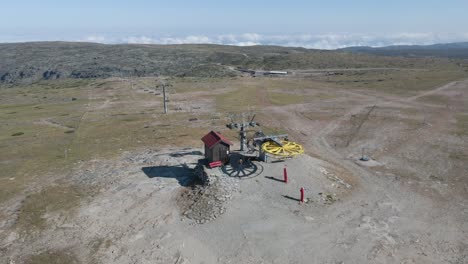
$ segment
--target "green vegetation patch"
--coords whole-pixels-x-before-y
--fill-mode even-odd
[[[389,70],[348,71],[344,72],[340,75],[322,76],[316,77],[317,80],[326,82],[349,88],[371,89],[376,91],[390,94],[403,95],[407,96],[416,94],[419,92],[433,89],[441,86],[453,81],[459,80],[468,77],[467,73],[451,65],[447,65],[443,67],[436,65],[434,67],[427,69]]]
[[[299,113],[303,116],[308,119],[312,121],[329,121],[333,119],[337,118],[343,115],[343,110],[341,109],[337,109],[337,111],[330,111],[326,112],[320,111],[311,111]]]
[[[468,160],[468,154],[466,154],[462,151],[453,151],[455,152],[450,152],[449,154],[449,158],[455,160],[464,161]]]
[[[77,258],[72,252],[65,250],[61,251],[46,251],[39,253],[40,254],[30,256],[25,262],[27,264],[78,264],[79,262]]]
[[[242,111],[251,107],[256,106],[257,102],[256,93],[256,89],[252,87],[241,87],[235,91],[224,93],[226,94],[221,94],[216,96],[216,104],[218,109],[222,111]]]
[[[91,250],[92,254],[95,254],[102,248],[106,249],[113,245],[112,241],[109,239],[107,239],[99,237],[92,240],[88,243],[88,248]]]
[[[298,94],[286,93],[273,92],[269,92],[268,95],[269,102],[274,105],[278,105],[280,106],[284,105],[297,104],[303,103],[307,100],[306,96]]]
[[[253,78],[240,78],[227,83],[219,82],[218,86],[229,88],[234,88],[228,92],[215,95],[215,100],[218,111],[235,112],[241,112],[247,109],[254,111],[256,109],[271,105],[283,106],[283,105],[304,103],[312,100],[316,97],[307,94],[306,91],[308,87],[317,85],[316,82],[291,79],[259,78],[251,79]]]
[[[427,102],[427,103],[444,105],[448,104],[450,102],[450,98],[448,96],[440,95],[432,94],[434,95],[429,95],[418,98],[418,101]]]
[[[456,116],[456,121],[457,129],[456,134],[459,136],[468,136],[468,114],[460,114]]]
[[[401,113],[408,116],[418,116],[416,115],[420,114],[421,110],[413,107],[404,107],[406,108],[401,108],[399,109],[400,113]]]
[[[337,96],[333,94],[329,93],[318,93],[314,95],[313,94],[313,99],[318,100],[328,100],[337,98]]]

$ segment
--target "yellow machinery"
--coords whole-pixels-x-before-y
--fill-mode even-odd
[[[276,157],[281,158],[293,157],[304,152],[303,146],[297,143],[285,140],[277,141],[269,140],[264,142],[261,146],[262,151]]]
[[[288,134],[276,135],[266,135],[261,131],[257,131],[254,136],[253,141],[255,146],[259,146],[260,158],[266,161],[266,156],[270,156],[274,158],[290,158],[300,154],[304,153],[304,149],[302,145],[288,140]]]
[[[231,123],[226,125],[229,129],[240,129],[239,135],[240,143],[240,152],[245,156],[261,158],[259,159],[267,162],[268,156],[278,159],[290,158],[305,152],[302,145],[288,140],[288,134],[276,135],[266,135],[261,131],[256,131],[253,138],[251,140],[247,140],[247,134],[246,127],[253,127],[261,125],[253,121],[256,115],[253,115],[249,122],[245,122],[246,114],[241,114],[242,122],[236,124],[233,117],[231,117]]]

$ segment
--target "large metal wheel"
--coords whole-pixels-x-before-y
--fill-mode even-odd
[[[268,141],[264,143],[263,143],[261,147],[264,152],[277,157],[291,157],[304,153],[304,149],[303,149],[302,145],[299,144],[294,142],[283,140],[281,142],[282,146],[273,141]]]
[[[221,167],[221,171],[225,174],[231,177],[235,177],[241,179],[246,179],[255,177],[259,175],[263,171],[263,167],[258,163],[245,158],[241,155],[236,153],[232,153],[230,159],[229,163]]]

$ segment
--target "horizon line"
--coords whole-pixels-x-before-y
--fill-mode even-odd
[[[424,47],[437,45],[468,44],[468,41],[442,42],[437,42],[429,44],[392,44],[383,46],[375,45],[376,46],[368,45],[353,45],[330,49],[320,48],[312,48],[301,46],[292,46],[276,44],[255,44],[249,45],[229,44],[204,42],[184,43],[133,43],[123,42],[111,43],[91,41],[81,40],[32,40],[30,41],[20,41],[4,42],[0,42],[0,45],[11,44],[17,44],[40,43],[74,43],[89,44],[106,45],[110,46],[114,45],[118,45],[153,46],[168,46],[201,45],[223,46],[246,47],[255,47],[268,46],[272,47],[295,48],[299,48],[311,50],[339,50],[349,48],[376,48],[399,47]]]

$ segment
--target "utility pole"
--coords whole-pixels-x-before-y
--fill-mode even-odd
[[[162,87],[163,96],[163,100],[164,114],[167,114],[168,110],[167,106],[168,98],[167,100],[166,89],[168,87],[172,85],[165,83],[167,82],[161,81],[161,84],[156,86],[158,89],[158,87]]]
[[[167,114],[167,105],[166,90],[166,86],[167,85],[163,84],[163,92],[164,108],[164,114]]]

